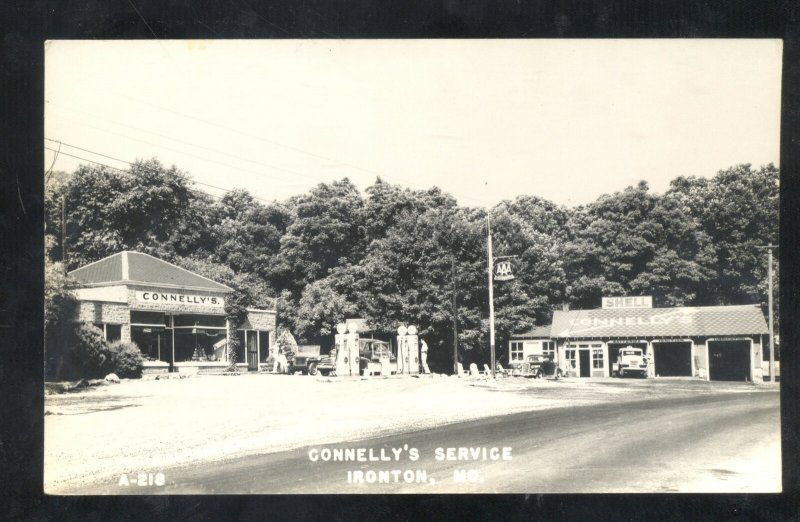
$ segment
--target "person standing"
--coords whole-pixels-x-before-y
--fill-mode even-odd
[[[423,373],[427,374],[431,373],[427,363],[428,349],[427,343],[423,340],[421,340],[420,345],[420,357]]]

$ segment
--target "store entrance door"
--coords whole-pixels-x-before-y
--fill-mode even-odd
[[[591,377],[591,369],[590,350],[581,349],[579,352],[579,372],[580,377]]]
[[[247,331],[247,355],[248,371],[258,371],[258,366],[259,362],[258,355],[258,341],[257,332],[251,331]]]

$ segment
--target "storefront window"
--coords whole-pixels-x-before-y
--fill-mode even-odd
[[[258,340],[260,344],[260,362],[266,362],[270,354],[269,331],[258,331]]]
[[[226,322],[224,316],[196,314],[177,314],[172,316],[172,321],[174,325],[175,353],[175,362],[188,362],[192,361],[207,362],[225,360]]]
[[[604,361],[603,352],[602,348],[598,349],[592,349],[592,356],[593,368],[600,369],[604,368]]]
[[[208,329],[199,326],[188,328],[175,328],[174,332],[175,344],[175,362],[201,361],[217,361],[217,356],[214,345],[220,341],[226,339],[224,330]]]
[[[543,351],[543,355],[551,357],[555,359],[555,341],[542,341]]]
[[[172,350],[171,345],[171,331],[162,327],[142,326],[133,325],[131,328],[131,339],[139,348],[145,360],[152,361],[157,361],[170,362]]]
[[[510,347],[510,361],[523,361],[523,342],[511,342]]]
[[[577,350],[573,349],[566,349],[565,352],[565,357],[567,361],[569,368],[574,369],[576,368]]]

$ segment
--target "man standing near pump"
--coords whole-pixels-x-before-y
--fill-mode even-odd
[[[427,363],[428,350],[428,346],[425,340],[421,338],[420,343],[420,358],[422,369],[422,373],[427,374],[431,373]]]

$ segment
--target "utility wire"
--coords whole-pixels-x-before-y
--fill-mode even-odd
[[[58,145],[58,149],[55,153],[51,165],[47,171],[45,175],[46,183],[49,181],[50,175],[51,175],[60,151],[62,143],[57,141]],[[52,141],[54,140],[49,140]]]
[[[134,141],[157,147],[174,152],[236,170],[262,176],[266,174],[263,172],[257,171],[240,167],[227,163],[193,154],[157,143],[151,142],[87,124],[81,123],[83,125],[110,134],[116,135]],[[322,178],[311,176],[306,174],[282,167],[258,162],[220,151],[218,151],[161,135],[167,138],[216,153],[225,155],[252,163],[264,167],[285,172],[286,174],[303,177],[318,182],[324,182]],[[153,134],[159,135],[157,132]]]
[[[123,173],[130,174],[129,170],[122,169],[94,160],[67,153],[62,151],[60,154],[66,156],[85,161]],[[191,192],[200,195],[205,195],[222,200],[223,198],[219,196],[205,192],[201,192],[190,189],[187,189]],[[46,146],[44,149],[57,152],[57,150]],[[203,185],[207,184],[197,182],[192,180],[195,183]],[[216,187],[209,185],[214,188],[218,188],[225,190],[220,187]],[[266,201],[259,198],[254,198],[262,201]],[[155,171],[151,169],[147,169],[154,173]]]
[[[111,156],[57,140],[44,137],[45,140],[58,143],[85,152],[123,163],[132,166],[132,162]],[[63,152],[60,153],[73,158],[74,158],[104,166],[122,172],[129,173],[128,171],[111,166],[104,163],[92,160]],[[227,188],[198,181],[191,179],[193,183],[228,192],[232,191],[234,189]],[[253,199],[261,201],[268,204],[272,204],[272,201],[250,194]],[[209,193],[205,193],[218,198],[220,197]],[[48,147],[44,147],[48,150],[55,150]],[[151,169],[147,169],[151,172],[155,172]]]
[[[89,112],[67,107],[61,107],[58,109],[84,114],[99,120],[145,133],[151,134],[213,153],[227,156],[259,166],[277,170],[316,181],[325,183],[326,179],[305,174],[286,168],[257,161],[239,156],[202,145],[183,140],[150,130],[126,124],[98,116]],[[430,188],[418,183],[362,168],[350,163],[319,155],[315,153],[287,145],[280,144],[259,136],[208,121],[155,105],[149,102],[128,96],[122,95],[132,100],[149,105],[157,109],[174,113],[181,116],[199,121],[203,123],[273,144],[279,145],[321,159],[337,163],[396,182],[401,182],[421,190],[429,190]],[[207,161],[238,170],[258,175],[264,175],[265,173],[245,169],[211,159],[206,158],[156,143],[150,142],[89,124],[81,120],[75,120],[81,125],[109,134],[120,136],[127,139],[169,150],[202,160]],[[453,196],[485,205],[492,205],[487,201],[457,193],[447,191]]]
[[[326,156],[291,145],[272,140],[256,134],[246,132],[236,128],[218,124],[217,123],[184,113],[124,94],[120,95],[131,100],[147,105],[159,110],[168,112],[231,132],[256,139],[272,145],[327,161],[341,164],[356,170],[391,180],[402,182],[409,185],[426,188],[415,182],[392,176],[348,162],[343,162],[337,159]],[[490,205],[489,202],[475,198],[453,193],[453,195],[488,205]]]

